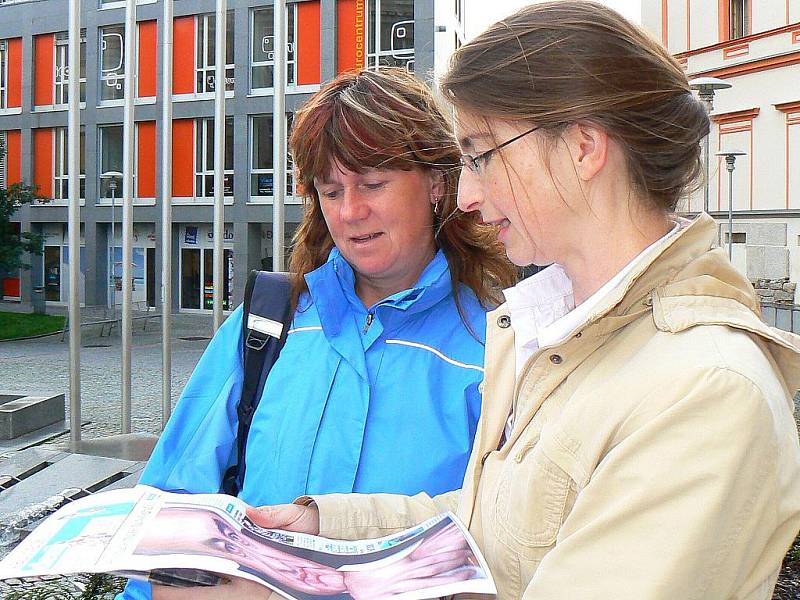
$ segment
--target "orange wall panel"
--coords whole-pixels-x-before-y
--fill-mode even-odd
[[[137,144],[138,162],[136,173],[137,173],[137,197],[142,198],[155,198],[155,192],[156,148],[156,132],[155,121],[145,121],[137,124],[138,140]]]
[[[8,68],[7,107],[21,107],[22,91],[22,38],[13,38],[8,40]]]
[[[52,197],[53,193],[53,171],[52,167],[53,147],[53,129],[47,128],[33,129],[34,163],[34,184],[38,186],[38,192],[45,197]]]
[[[8,185],[21,182],[21,134],[20,130],[10,130],[6,132],[6,181]]]
[[[156,20],[139,22],[138,73],[138,97],[154,97],[156,94],[156,72],[157,50],[157,31]]]
[[[186,16],[175,18],[173,24],[173,94],[189,94],[194,92],[195,88],[195,16]]]
[[[39,106],[48,105],[52,105],[54,101],[53,95],[54,81],[54,48],[55,38],[54,34],[37,35],[34,39],[35,64],[34,69],[34,105]]]
[[[320,84],[321,60],[320,21],[320,5],[319,1],[297,3],[297,32],[296,48],[298,53],[297,80],[298,85]]]
[[[173,120],[172,169],[172,196],[177,197],[192,197],[194,193],[194,121],[190,119]]]
[[[365,0],[338,0],[337,5],[337,73],[361,69],[365,64],[366,41],[365,28]]]

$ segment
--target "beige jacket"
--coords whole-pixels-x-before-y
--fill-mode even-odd
[[[489,315],[483,414],[462,491],[433,499],[423,496],[317,496],[323,536],[353,538],[383,535],[419,521],[444,508],[455,508],[484,551],[502,599],[702,600],[725,599],[769,600],[783,555],[800,528],[800,453],[791,397],[800,386],[800,338],[765,326],[758,316],[758,302],[749,283],[732,268],[721,249],[712,249],[718,231],[712,218],[703,215],[671,240],[662,253],[637,269],[602,301],[588,322],[557,346],[541,348],[527,363],[516,383],[512,329],[504,305]],[[512,406],[515,417],[510,438],[498,449],[506,420]]]

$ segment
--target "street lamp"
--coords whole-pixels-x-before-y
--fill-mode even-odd
[[[713,110],[713,100],[716,90],[725,89],[732,87],[730,83],[714,77],[701,77],[689,80],[689,87],[694,90],[698,90],[698,95],[705,107],[707,114],[710,114]],[[710,178],[709,165],[709,146],[710,128],[708,133],[704,139],[704,159],[705,173],[704,198],[704,212],[709,213],[709,182]]]
[[[732,207],[733,197],[732,189],[733,183],[733,173],[735,166],[736,157],[746,155],[746,152],[734,150],[718,152],[715,154],[725,158],[726,166],[729,176],[729,195],[728,218],[728,233],[729,231],[728,247],[729,259],[732,260],[733,228],[733,211]]]
[[[117,171],[106,171],[100,175],[100,178],[109,181],[109,187],[112,196],[111,211],[111,231],[109,265],[110,294],[109,299],[110,308],[113,310],[112,319],[115,315],[115,298],[116,284],[114,276],[114,254],[115,232],[115,194],[117,187],[117,180],[122,178],[123,174]]]

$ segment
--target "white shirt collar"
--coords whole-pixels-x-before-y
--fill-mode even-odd
[[[539,348],[556,344],[562,341],[582,324],[586,323],[603,298],[623,281],[635,268],[660,250],[685,224],[677,221],[670,232],[646,248],[611,279],[576,308],[572,283],[561,264],[554,264],[509,288],[504,291],[515,336],[516,372],[518,377],[527,359]]]

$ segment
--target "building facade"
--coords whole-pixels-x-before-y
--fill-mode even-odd
[[[161,270],[161,203],[165,197],[173,204],[173,310],[208,311],[212,306],[214,73],[215,67],[215,5],[214,0],[174,1],[172,98],[161,95],[162,2],[138,2],[135,73],[124,73],[124,2],[97,0],[82,3],[80,176],[81,218],[80,244],[81,300],[86,306],[121,303],[121,184],[107,174],[122,171],[124,80],[135,77],[134,261],[134,302],[155,306],[160,302]],[[0,138],[8,151],[0,169],[0,186],[19,182],[34,183],[52,201],[22,208],[15,216],[22,229],[45,235],[44,256],[31,258],[32,270],[8,275],[2,292],[4,297],[29,302],[33,288],[43,286],[47,303],[68,303],[67,190],[67,78],[69,71],[66,28],[68,9],[67,0],[0,0]],[[240,301],[248,270],[272,266],[272,128],[273,10],[271,0],[227,0],[224,270],[224,309],[229,310]],[[287,120],[324,83],[339,73],[364,66],[395,65],[426,75],[433,72],[437,43],[454,44],[448,25],[435,25],[434,2],[421,0],[297,0],[287,4]],[[165,195],[161,188],[161,102],[173,102],[172,189]],[[286,242],[301,218],[301,200],[295,194],[287,156]]]
[[[720,223],[720,242],[728,244],[728,225],[729,191],[732,195],[733,228],[732,247],[734,264],[754,282],[764,300],[800,303],[796,288],[800,275],[800,2],[792,0],[646,0],[642,4],[642,24],[673,53],[686,69],[689,78],[716,77],[730,84],[731,88],[717,91],[713,100],[712,125],[709,156],[711,164],[709,186],[710,212]],[[736,160],[731,191],[724,162],[716,152],[738,150],[748,153]],[[684,208],[692,213],[703,209],[703,193],[699,192],[688,199]]]

